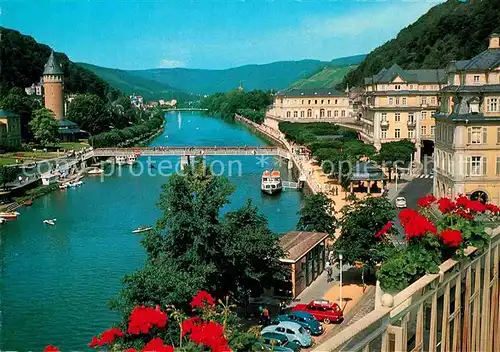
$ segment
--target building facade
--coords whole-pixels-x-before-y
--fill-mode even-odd
[[[350,107],[348,94],[331,89],[298,89],[294,88],[275,94],[273,106],[268,110],[267,114],[272,117],[280,119],[291,120],[330,120],[350,117],[352,114],[352,108]]]
[[[415,161],[420,161],[422,150],[427,154],[432,154],[434,146],[435,125],[432,116],[439,106],[438,95],[440,88],[446,83],[445,70],[403,70],[399,65],[395,64],[388,69],[383,69],[377,74],[371,77],[365,78],[365,89],[366,103],[364,111],[361,117],[363,138],[372,143],[379,150],[382,143],[407,139],[415,143],[417,151]]]
[[[57,120],[61,120],[64,116],[64,104],[63,81],[64,73],[61,66],[55,56],[53,51],[52,51],[46,64],[45,65],[43,73],[43,81],[44,97],[45,107],[53,111]]]
[[[19,116],[8,111],[0,109],[0,147],[5,147],[14,149],[21,146],[21,125]]]
[[[434,193],[438,196],[454,197],[461,194],[471,198],[500,204],[500,35],[496,34],[491,36],[488,49],[470,60],[451,62],[447,68],[448,85],[442,89],[442,94],[440,110],[435,116],[436,122],[436,150],[435,159],[436,175],[434,181]]]

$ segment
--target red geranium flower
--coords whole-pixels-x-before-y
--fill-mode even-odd
[[[481,213],[485,211],[486,210],[486,206],[481,202],[477,200],[469,200],[467,203],[466,207],[471,211],[473,211]]]
[[[399,213],[399,217],[405,233],[407,241],[413,238],[423,237],[428,233],[436,234],[437,229],[432,222],[422,215],[417,211],[410,209],[404,209]]]
[[[457,209],[455,213],[461,217],[467,219],[473,219],[473,215],[469,213],[462,209]]]
[[[489,203],[487,204],[486,205],[486,210],[492,213],[496,214],[500,212],[500,208],[497,206],[493,204]]]
[[[198,317],[192,317],[182,322],[182,336],[192,332],[197,326],[201,324],[202,320]]]
[[[461,195],[459,195],[455,200],[456,206],[459,207],[466,209],[467,207],[468,201],[469,203],[469,198],[465,196]]]
[[[214,299],[208,292],[204,291],[199,291],[193,298],[191,302],[191,307],[194,308],[204,308],[205,306],[205,302],[209,304],[211,306],[215,304],[215,300]]]
[[[162,328],[166,326],[167,320],[167,315],[159,309],[157,305],[156,309],[150,307],[140,306],[139,307],[135,307],[130,316],[129,321],[128,332],[131,334],[140,334],[142,333],[147,334],[151,328],[156,327]]]
[[[163,340],[160,338],[155,338],[145,345],[142,351],[143,352],[174,352],[174,348],[173,347],[168,345],[164,345]]]
[[[110,328],[102,333],[99,339],[95,336],[94,336],[88,346],[92,348],[99,346],[103,346],[112,343],[115,339],[117,337],[124,337],[125,335],[120,329],[114,328]]]
[[[210,321],[209,323],[205,322],[198,324],[192,324],[190,331],[190,337],[192,341],[199,345],[202,345],[211,348],[212,352],[223,352],[230,351],[228,346],[228,342],[224,335],[224,331],[223,327],[219,324],[215,322]]]
[[[439,236],[442,240],[444,244],[449,246],[452,247],[458,247],[462,242],[462,233],[458,230],[446,229],[441,232]]]
[[[384,236],[392,227],[393,226],[393,222],[390,221],[384,225],[381,230],[378,231],[375,235],[376,238],[380,238]]]
[[[58,347],[51,345],[47,345],[45,349],[44,348],[44,352],[59,352],[59,351]]]
[[[407,208],[400,211],[399,216],[400,221],[403,227],[414,217],[419,215],[418,211],[411,209]]]
[[[444,214],[452,211],[456,209],[456,204],[449,199],[447,198],[440,198],[438,201],[439,209],[443,215]]]
[[[417,205],[423,208],[427,208],[436,201],[436,199],[433,195],[429,195],[421,198],[417,201]]]

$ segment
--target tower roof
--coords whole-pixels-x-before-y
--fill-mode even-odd
[[[47,62],[44,67],[43,75],[63,75],[64,73],[61,66],[56,58],[54,54],[54,51],[51,51],[51,53]]]

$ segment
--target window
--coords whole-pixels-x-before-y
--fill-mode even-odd
[[[408,122],[410,123],[414,123],[414,113],[410,112],[409,114],[408,112]]]
[[[303,98],[301,102],[302,104],[303,105],[304,105],[304,101]]]
[[[403,97],[402,100],[402,105],[406,106],[407,102],[407,98],[405,97]]]
[[[400,90],[401,89],[401,85],[397,84],[399,85],[395,85],[394,88],[396,90]]]
[[[334,117],[338,117],[338,110],[335,110],[334,113]]]
[[[320,109],[320,117],[324,117],[325,115],[325,110],[324,109]]]
[[[409,89],[412,90],[413,90],[413,85],[409,85]]]
[[[386,139],[387,137],[387,130],[381,130],[381,137],[382,139]]]
[[[473,80],[474,83],[479,83],[480,79],[480,76],[478,75],[474,75]]]
[[[408,131],[408,138],[410,139],[414,138],[414,131],[415,130],[411,129],[409,130]]]
[[[497,156],[496,159],[496,175],[499,176],[500,176],[500,157]]]
[[[315,100],[315,104],[319,103],[318,102],[318,100]]]
[[[387,113],[382,113],[381,116],[381,121],[387,121]]]
[[[308,104],[310,105],[311,104],[311,100],[308,100]]]
[[[281,332],[285,332],[285,328],[281,327],[277,327],[276,330],[276,331]]]
[[[334,104],[338,104],[338,100],[336,99],[335,98]]]
[[[431,97],[431,104],[434,105],[436,104],[436,97]]]
[[[327,104],[329,105],[330,104],[330,100],[329,98]]]
[[[431,136],[434,136],[435,134],[435,126],[431,126]]]
[[[427,127],[425,126],[421,126],[421,135],[424,136],[427,134]]]
[[[446,169],[449,174],[451,174],[452,164],[451,158],[451,154],[448,153],[447,156],[447,167]]]
[[[500,144],[500,127],[497,127],[497,144]]]
[[[305,115],[305,112],[303,111],[300,112],[300,116],[302,119]]]
[[[286,329],[286,333],[289,334],[295,335],[294,334],[296,333],[294,331],[290,329]]]
[[[487,173],[487,158],[485,157],[477,156],[473,156],[471,157],[467,157],[467,164],[468,170],[467,174],[471,176],[479,176],[486,175]]]
[[[427,103],[427,99],[428,98],[424,97],[421,99],[421,104],[424,105],[428,104]]]
[[[399,105],[400,103],[400,98],[396,98],[395,101],[396,105]]]
[[[342,110],[341,113],[341,117],[345,117],[346,115],[346,114],[345,110]]]
[[[324,100],[322,98],[321,103],[322,104],[324,104]]]
[[[394,101],[394,100],[391,96],[389,99],[389,105],[393,105]]]
[[[294,111],[293,114],[294,118],[297,118],[298,116],[298,111]]]
[[[421,120],[425,120],[427,116],[427,112],[426,111],[422,111],[421,114]]]
[[[490,112],[498,112],[498,102],[497,98],[490,98],[488,99],[487,100],[487,111]]]
[[[400,130],[401,129],[395,129],[395,138],[400,138],[401,135]]]
[[[289,118],[291,117],[291,112],[289,111],[286,112],[286,117]]]
[[[312,117],[312,109],[308,109],[307,112],[307,117]]]
[[[396,122],[400,122],[401,120],[401,114],[399,113],[395,113],[395,120]]]
[[[487,128],[485,127],[469,127],[468,130],[468,144],[486,144],[487,142]]]
[[[331,110],[328,110],[327,113],[327,117],[331,117]]]

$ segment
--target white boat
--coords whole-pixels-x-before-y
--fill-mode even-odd
[[[68,185],[67,183],[63,183],[59,185],[59,189],[62,190],[63,190],[67,189]]]
[[[87,174],[90,175],[100,175],[104,173],[104,170],[100,168],[96,167],[94,168],[93,168],[87,171]]]
[[[269,170],[271,171],[266,170],[262,175],[261,182],[261,190],[265,193],[271,195],[276,194],[282,191],[282,182],[280,172],[276,170]]]
[[[0,218],[3,218],[5,220],[11,219],[15,219],[21,214],[19,213],[14,211],[12,212],[1,212],[0,214]]]
[[[54,226],[57,219],[47,219],[42,221],[44,222],[42,223]]]
[[[128,157],[126,156],[118,156],[116,157],[115,158],[115,163],[120,166],[123,165],[125,165],[127,162]]]
[[[137,159],[135,155],[130,155],[132,156],[127,157],[127,161],[125,162],[129,165],[132,165],[136,163],[137,161]]]
[[[140,227],[136,229],[131,232],[135,234],[144,232],[152,230],[152,227]]]
[[[77,180],[68,184],[69,187],[75,187],[79,186],[83,184],[83,182],[79,180]]]
[[[0,218],[0,225],[4,224],[7,220],[3,218]]]

